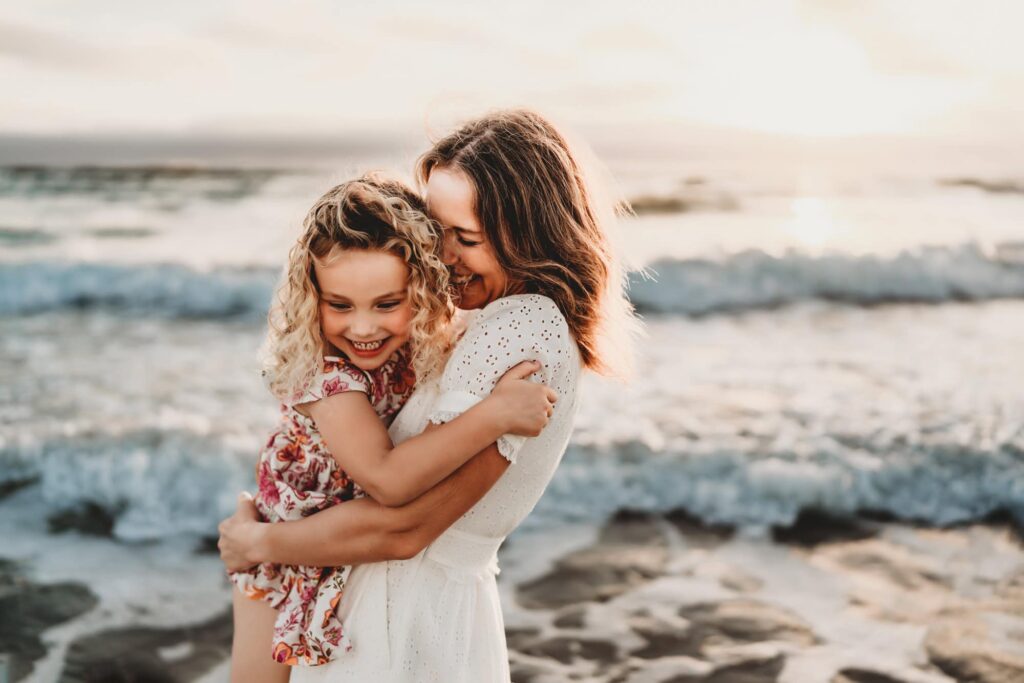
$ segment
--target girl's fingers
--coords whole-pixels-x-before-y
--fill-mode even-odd
[[[236,515],[253,519],[258,519],[258,512],[252,495],[244,491],[239,494],[237,501]]]
[[[526,379],[540,368],[540,362],[531,360],[529,361],[524,361],[514,366],[504,374],[503,379],[507,378],[514,379]]]
[[[557,402],[558,398],[558,394],[552,388],[546,387],[545,395],[549,403],[553,404]]]

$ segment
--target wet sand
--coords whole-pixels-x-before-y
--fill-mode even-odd
[[[549,569],[514,585],[515,605],[506,611],[515,683],[540,683],[570,680],[635,683],[771,683],[898,683],[978,681],[1007,683],[1024,680],[1024,551],[1018,531],[998,521],[949,529],[935,529],[868,518],[838,518],[818,513],[805,513],[792,526],[756,536],[704,525],[680,512],[666,516],[620,511],[589,543],[554,558]],[[531,549],[512,546],[509,551],[523,553]]]
[[[566,527],[516,534],[502,550],[500,580],[514,683],[551,683],[570,680],[615,683],[947,683],[965,680],[996,683],[1024,680],[1024,545],[1017,530],[999,520],[943,530],[870,517],[842,518],[807,512],[791,526],[758,533],[706,525],[682,512],[659,514],[622,510],[601,526]],[[15,654],[11,680],[44,681],[226,681],[231,632],[228,587],[209,548],[193,539],[133,546],[77,530],[51,531],[40,521],[45,543],[10,543],[0,566],[0,649]],[[107,564],[122,568],[99,576],[91,569]]]

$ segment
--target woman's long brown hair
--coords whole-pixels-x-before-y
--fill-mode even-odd
[[[583,171],[562,134],[541,115],[525,109],[498,112],[470,121],[438,141],[417,162],[418,181],[425,184],[434,168],[456,169],[465,174],[475,188],[475,210],[500,266],[521,292],[542,294],[552,299],[563,314],[579,348],[585,367],[606,374],[622,374],[630,362],[607,349],[600,339],[613,324],[633,332],[638,326],[624,293],[622,276]]]

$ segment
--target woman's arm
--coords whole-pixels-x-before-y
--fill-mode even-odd
[[[313,420],[332,455],[343,469],[377,502],[390,507],[408,503],[438,483],[472,457],[506,433],[536,436],[547,423],[549,410],[558,397],[552,389],[523,380],[540,368],[540,363],[530,361],[519,364],[507,372],[491,394],[453,420],[439,428],[408,439],[398,446],[393,446],[385,428],[363,395],[357,392],[343,393],[303,406]]]
[[[219,546],[222,558],[229,571],[242,571],[262,562],[316,566],[339,566],[408,558],[420,552],[482,498],[510,465],[492,443],[439,484],[408,504],[392,508],[385,507],[370,499],[363,498],[332,507],[298,521],[271,523],[259,522],[251,501],[241,501],[237,513],[220,524]],[[427,432],[440,432],[441,426],[431,425]]]

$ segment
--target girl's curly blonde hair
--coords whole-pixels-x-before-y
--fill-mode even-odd
[[[338,251],[350,249],[384,251],[401,257],[409,267],[408,295],[414,312],[410,325],[411,365],[417,377],[423,379],[440,363],[449,347],[448,325],[454,310],[449,294],[448,271],[440,259],[441,235],[438,225],[428,215],[422,198],[400,181],[373,172],[330,189],[310,209],[303,223],[303,233],[290,251],[283,279],[278,288],[268,317],[269,327],[265,350],[264,375],[271,392],[283,401],[293,400],[303,393],[316,374],[322,370],[322,358],[329,345],[321,330],[319,292],[313,268],[315,260],[330,260]]]

